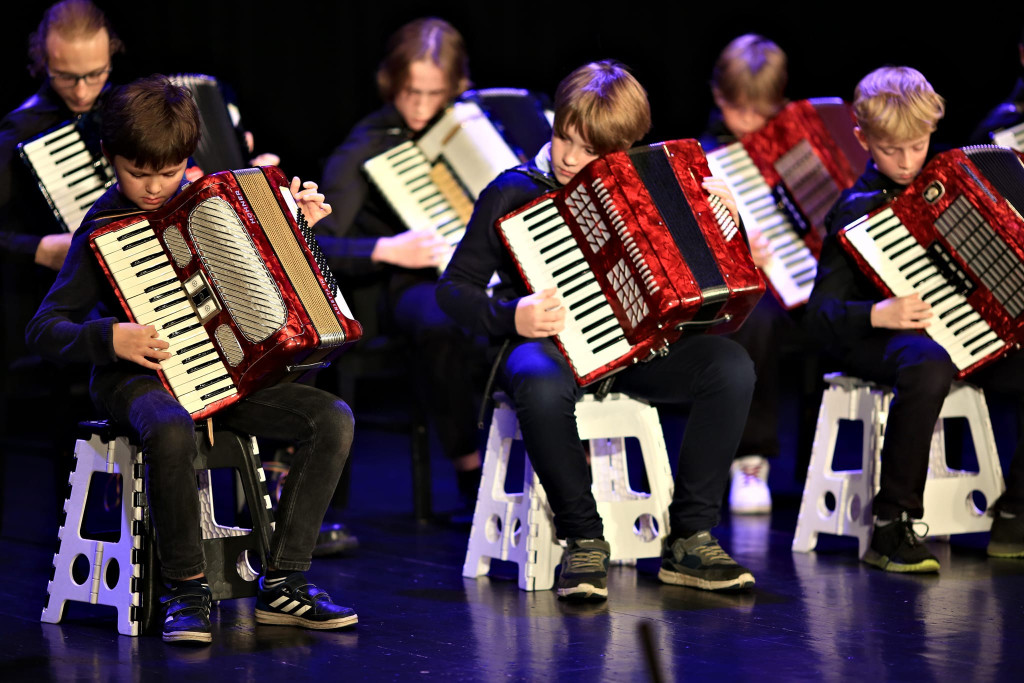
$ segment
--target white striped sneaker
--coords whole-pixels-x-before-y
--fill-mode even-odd
[[[256,623],[266,624],[298,626],[311,629],[334,629],[357,624],[358,618],[356,612],[352,609],[334,604],[328,594],[308,581],[300,571],[290,574],[281,584],[269,589],[263,589],[263,581],[261,577],[255,612]]]

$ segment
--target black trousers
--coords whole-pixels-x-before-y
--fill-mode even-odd
[[[929,337],[916,332],[878,331],[862,341],[842,359],[843,365],[858,377],[893,386],[894,397],[890,407],[881,459],[880,490],[874,501],[873,512],[878,517],[891,520],[905,510],[915,519],[923,516],[923,495],[927,474],[931,435],[955,373],[955,367],[944,349]],[[965,378],[968,382],[990,392],[1008,397],[1020,406],[1024,393],[1024,353],[1016,351]],[[1024,439],[1020,439],[1006,477],[1006,493],[995,503],[996,509],[1017,513],[1024,513]]]
[[[748,355],[736,342],[718,335],[698,335],[677,340],[666,356],[633,366],[616,374],[613,390],[664,404],[689,404],[690,408],[676,469],[674,494],[669,510],[672,533],[705,530],[717,525],[730,467],[746,418],[754,383],[753,367]],[[575,422],[575,404],[584,391],[577,385],[566,360],[550,338],[518,340],[503,359],[499,380],[514,402],[526,451],[545,491],[554,514],[554,522],[558,538],[602,538],[603,527],[591,489],[591,475]]]

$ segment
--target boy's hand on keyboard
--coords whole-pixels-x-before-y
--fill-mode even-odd
[[[930,325],[928,319],[932,317],[931,306],[920,298],[918,292],[907,296],[889,298],[872,305],[870,319],[872,327],[891,329],[923,329]]]
[[[115,323],[113,327],[113,346],[116,355],[120,358],[134,362],[144,367],[155,370],[160,370],[161,366],[156,361],[169,359],[172,354],[165,350],[170,346],[168,342],[159,338],[155,326],[151,325],[145,326],[133,323]]]
[[[517,304],[515,315],[516,330],[521,336],[529,338],[542,338],[552,336],[559,333],[564,329],[566,311],[554,288],[549,288],[521,298]]]

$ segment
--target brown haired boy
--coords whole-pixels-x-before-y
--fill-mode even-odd
[[[160,75],[136,81],[113,92],[104,104],[103,144],[118,181],[95,203],[78,230],[57,279],[26,330],[26,341],[43,357],[59,363],[87,362],[92,366],[90,394],[97,408],[126,429],[144,453],[150,507],[162,572],[170,586],[163,640],[210,643],[210,589],[205,582],[198,495],[192,463],[196,450],[194,424],[190,415],[163,386],[156,372],[170,355],[156,328],[130,322],[90,249],[89,235],[124,210],[159,208],[183,188],[183,172],[199,138],[198,111],[189,93]],[[305,580],[318,527],[348,454],[353,432],[351,411],[340,399],[305,384],[286,383],[259,390],[218,414],[218,420],[231,429],[296,445],[295,459],[277,511],[275,532],[256,604],[256,622],[324,629],[356,624],[356,612],[333,604],[328,595]],[[331,210],[314,184],[292,180],[291,192],[312,224]]]
[[[557,537],[567,545],[556,590],[561,598],[606,598],[609,545],[603,538],[603,527],[591,490],[590,471],[575,423],[575,404],[582,394],[565,359],[551,338],[564,328],[566,313],[555,289],[530,293],[494,227],[495,220],[571,180],[584,166],[602,154],[624,150],[644,136],[650,127],[650,112],[645,91],[622,65],[607,60],[582,66],[560,83],[555,98],[555,118],[552,138],[531,163],[506,171],[490,184],[478,200],[470,224],[437,288],[441,307],[467,330],[490,340],[489,352],[498,364],[498,380],[514,401],[527,453],[552,506]],[[696,335],[675,342],[666,356],[628,368],[615,376],[616,390],[664,403],[693,401],[678,461],[673,501],[670,506],[671,532],[665,540],[660,580],[669,583],[713,590],[745,588],[753,585],[754,577],[724,552],[709,531],[718,524],[720,503],[754,383],[751,362],[741,347],[722,336]],[[496,271],[502,280],[488,297],[487,286]]]

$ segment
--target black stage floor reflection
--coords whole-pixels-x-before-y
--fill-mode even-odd
[[[443,522],[413,523],[409,498],[407,443],[401,437],[365,431],[357,437],[351,501],[345,519],[362,544],[351,557],[317,559],[308,575],[339,602],[358,609],[360,625],[340,632],[313,632],[254,624],[252,598],[221,602],[214,610],[214,644],[201,649],[170,646],[153,637],[117,636],[113,609],[70,603],[60,625],[39,623],[57,529],[46,530],[49,502],[32,518],[29,510],[13,510],[14,497],[5,503],[4,536],[0,541],[0,681],[291,680],[616,681],[679,680],[1020,680],[1020,642],[1024,642],[1024,561],[987,559],[984,535],[967,535],[929,544],[943,564],[939,576],[905,576],[884,573],[858,563],[854,540],[824,536],[815,554],[790,551],[798,500],[781,494],[771,517],[726,518],[716,532],[731,553],[754,572],[758,585],[748,594],[716,594],[659,584],[656,561],[642,559],[637,566],[614,566],[610,575],[610,598],[603,604],[574,605],[559,602],[551,591],[529,593],[518,590],[514,565],[495,561],[490,576],[475,580],[461,577],[468,531]],[[435,507],[442,512],[455,496],[448,464],[435,458]],[[11,470],[12,454],[7,454],[9,492],[15,477],[27,487],[33,478]],[[644,656],[644,633],[653,647],[653,664]]]

